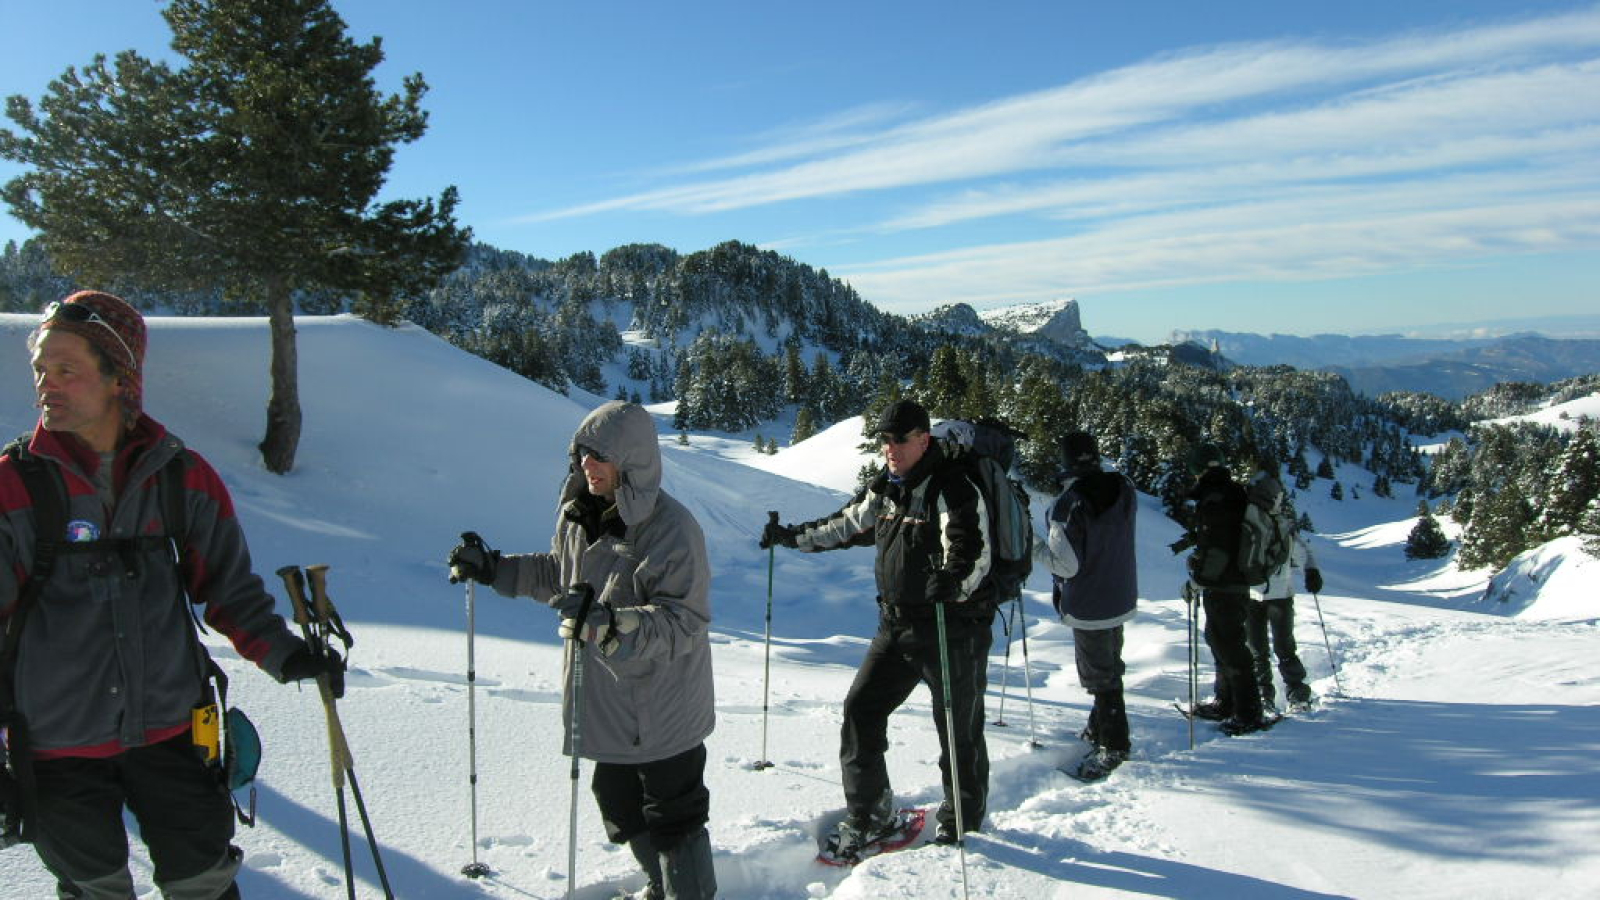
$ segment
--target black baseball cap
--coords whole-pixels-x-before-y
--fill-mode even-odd
[[[876,432],[903,436],[913,431],[928,431],[930,427],[930,416],[924,407],[912,400],[906,399],[896,402],[882,413],[876,426]]]

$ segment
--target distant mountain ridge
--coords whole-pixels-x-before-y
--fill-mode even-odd
[[[927,313],[909,316],[908,321],[912,326],[927,333],[957,335],[964,337],[1008,341],[1022,349],[1088,364],[1105,363],[1106,356],[1082,327],[1080,307],[1074,298],[1062,298],[1057,300],[979,311],[964,303],[946,305]]]
[[[1427,339],[1394,334],[1355,336],[1324,334],[1310,336],[1270,335],[1202,330],[1173,332],[1173,343],[1188,341],[1215,347],[1218,353],[1235,363],[1254,366],[1287,365],[1300,369],[1328,371],[1342,375],[1354,391],[1374,397],[1392,391],[1421,391],[1456,402],[1500,383],[1510,381],[1549,383],[1600,371],[1600,339],[1558,339],[1530,333],[1488,338]]]

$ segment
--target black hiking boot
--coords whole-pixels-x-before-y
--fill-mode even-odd
[[[1308,684],[1302,682],[1291,685],[1286,688],[1286,699],[1291,710],[1300,711],[1312,708],[1316,703],[1317,697]]]
[[[1219,729],[1225,735],[1233,737],[1266,731],[1277,721],[1276,717],[1258,716],[1251,718],[1231,717],[1221,722]]]

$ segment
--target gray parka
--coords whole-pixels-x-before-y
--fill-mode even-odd
[[[573,437],[573,465],[564,487],[551,552],[505,556],[499,567],[494,587],[502,595],[531,597],[548,605],[573,584],[586,583],[596,589],[596,602],[637,611],[640,621],[632,653],[626,659],[605,658],[594,641],[585,644],[581,721],[581,756],[604,763],[636,764],[666,759],[698,746],[713,730],[715,719],[709,628],[709,565],[703,533],[688,509],[661,489],[662,465],[656,429],[647,411],[636,405],[613,401],[588,415]],[[577,463],[577,445],[593,448],[619,467],[621,482],[615,498],[620,525],[595,529],[595,503]],[[569,736],[572,698],[568,695],[565,710]]]

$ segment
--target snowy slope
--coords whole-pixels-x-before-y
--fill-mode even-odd
[[[1026,602],[1027,656],[997,628],[990,689],[993,762],[989,827],[965,854],[971,895],[1004,898],[1184,897],[1586,897],[1600,881],[1599,682],[1593,560],[1557,545],[1562,578],[1526,578],[1515,611],[1480,609],[1486,575],[1402,557],[1412,509],[1405,500],[1331,501],[1322,482],[1298,500],[1323,532],[1315,544],[1329,583],[1318,604],[1300,602],[1302,654],[1327,704],[1262,736],[1228,740],[1201,726],[1195,749],[1170,699],[1186,693],[1186,609],[1177,596],[1182,570],[1164,547],[1177,533],[1151,500],[1140,511],[1142,614],[1130,628],[1127,658],[1135,758],[1103,786],[1081,787],[1053,770],[1071,755],[1089,699],[1076,686],[1069,633],[1049,618],[1047,580],[1036,573]],[[356,638],[349,692],[340,707],[390,879],[401,898],[561,897],[567,893],[569,762],[559,755],[560,649],[551,612],[481,591],[476,595],[478,850],[471,848],[464,588],[446,583],[443,558],[461,530],[475,529],[503,550],[547,547],[567,440],[585,407],[459,352],[418,329],[385,330],[348,317],[299,321],[305,436],[295,473],[270,476],[255,459],[266,396],[267,329],[261,319],[153,320],[147,393],[153,413],[212,460],[234,492],[260,570],[280,597],[273,569],[286,564],[331,563],[331,590]],[[756,455],[747,441],[696,435],[683,447],[662,415],[666,488],[688,504],[706,528],[712,557],[719,726],[709,743],[714,845],[725,898],[961,897],[960,857],[928,846],[839,872],[812,864],[816,836],[842,809],[836,760],[838,708],[873,626],[871,551],[770,555],[754,543],[768,509],[795,521],[832,511],[855,482],[860,422],[847,422],[773,457]],[[222,646],[214,649],[266,742],[259,827],[242,833],[247,897],[336,899],[345,893],[324,727],[315,693],[273,683]],[[891,721],[890,772],[906,802],[937,801],[936,743],[924,690]],[[638,883],[629,854],[606,845],[585,785],[578,793],[578,898],[599,900]],[[0,317],[0,430],[16,434],[32,424],[23,317]],[[49,896],[51,883],[28,850],[0,852],[0,899]],[[354,835],[361,896],[379,896],[358,826]],[[771,676],[763,678],[769,559],[773,564]],[[157,897],[142,850],[134,853],[140,898]],[[470,882],[458,873],[476,854],[497,876]],[[1319,606],[1339,665],[1337,687],[1317,615]],[[778,765],[761,773],[747,766],[764,755]],[[1346,485],[1371,477],[1341,470]]]

